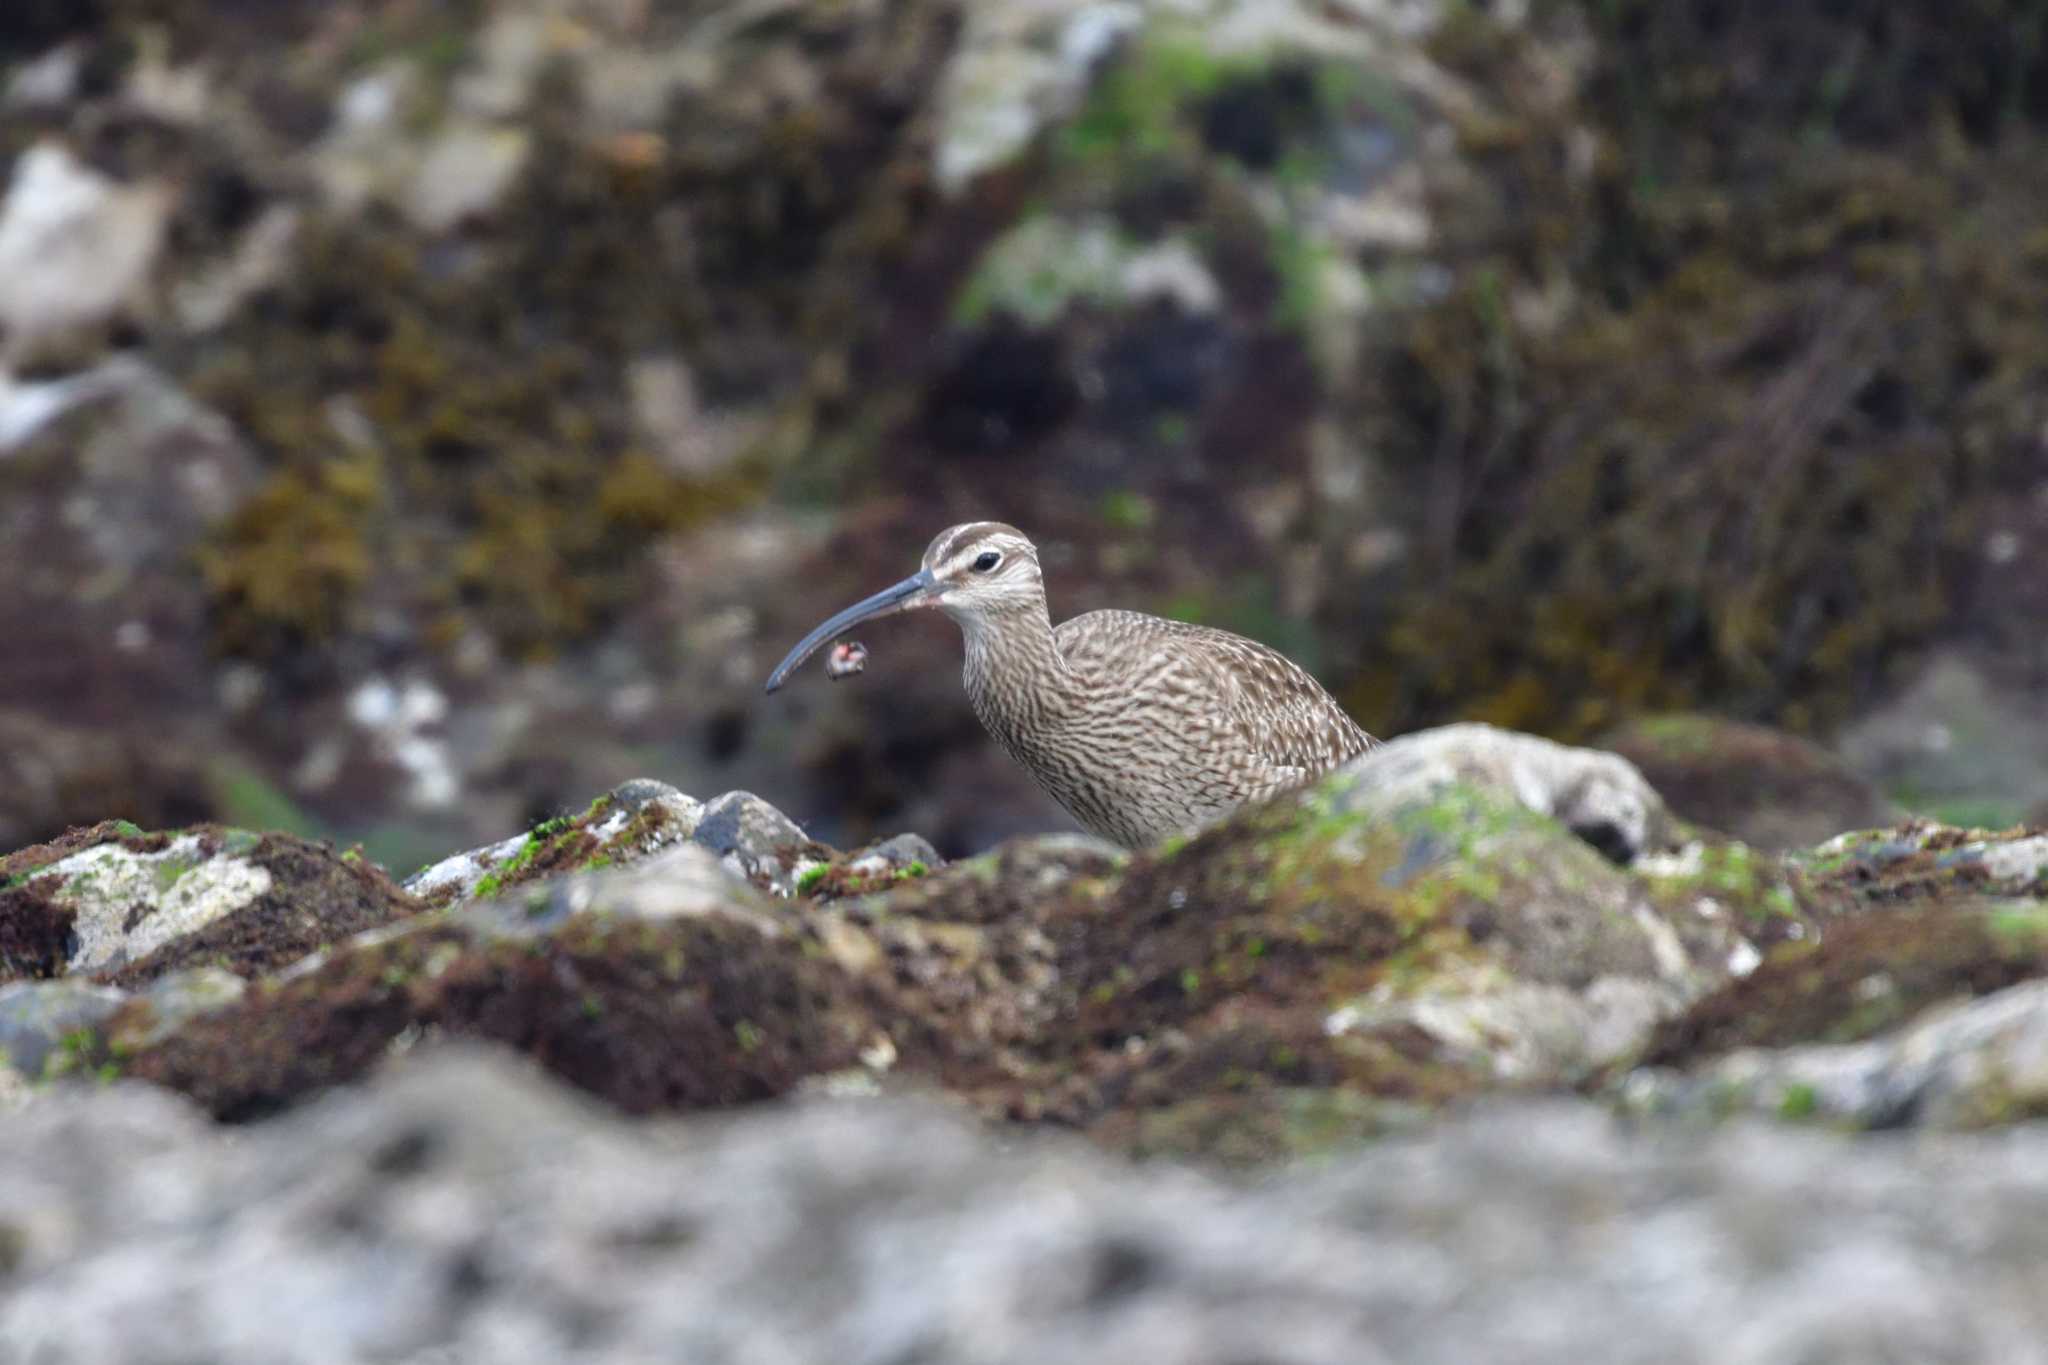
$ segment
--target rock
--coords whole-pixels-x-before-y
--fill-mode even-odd
[[[1339,1159],[1235,1189],[1163,1163],[1133,1167],[1071,1143],[980,1131],[951,1116],[901,1101],[808,1102],[714,1122],[630,1126],[500,1058],[435,1053],[289,1117],[223,1137],[167,1096],[124,1085],[47,1097],[0,1129],[0,1353],[53,1365],[144,1365],[197,1355],[224,1365],[295,1365],[316,1359],[641,1359],[1026,1362],[1341,1365],[1383,1359],[1437,1365],[1471,1362],[1929,1360],[2034,1365],[2048,1359],[2048,1324],[2032,1280],[2048,1249],[2048,1129],[1907,1143],[1855,1141],[1751,1122],[1687,1133],[1619,1123],[1583,1102],[1498,1103]]]
[[[138,1045],[153,1044],[173,1034],[188,1021],[234,1005],[246,993],[247,983],[243,977],[219,967],[203,966],[175,972],[151,982],[140,994],[149,1014],[149,1028],[131,1031],[126,1035]]]
[[[1804,910],[1784,872],[1738,845],[1651,857],[1642,851],[1663,818],[1655,797],[1622,760],[1477,726],[1413,736],[1316,785],[1231,820],[1184,845],[1135,858],[1074,835],[1021,841],[985,856],[941,867],[928,843],[904,836],[843,860],[757,796],[736,791],[700,806],[662,783],[626,783],[581,813],[427,869],[407,885],[426,904],[458,907],[357,933],[178,1026],[141,1000],[105,1023],[92,1056],[184,1090],[221,1115],[257,1114],[368,1070],[398,1038],[420,1028],[504,1039],[627,1108],[690,1107],[772,1095],[852,1066],[936,1082],[989,1114],[1068,1121],[1114,1144],[1262,1160],[1480,1089],[1576,1083],[1631,1052],[1655,1025],[1757,960],[1761,945],[1804,928]],[[60,886],[105,862],[130,883],[189,853],[183,843],[147,841],[37,866],[27,887]],[[1548,814],[1573,820],[1638,867],[1622,868]],[[90,965],[151,946],[94,947]]]
[[[917,834],[903,833],[873,844],[848,856],[848,866],[860,872],[905,871],[922,866],[927,869],[941,867],[945,862],[927,840]]]
[[[486,894],[497,889],[498,883],[485,881],[499,869],[512,868],[514,861],[535,836],[527,834],[513,836],[495,843],[453,855],[434,863],[405,879],[404,889],[430,903],[440,905],[457,903],[471,899],[482,885]]]
[[[121,842],[98,843],[31,874],[16,895],[60,904],[69,915],[75,944],[65,969],[82,975],[109,970],[147,956],[175,939],[197,932],[221,919],[244,911],[273,890],[271,873],[240,855],[254,850],[257,836],[237,833],[209,849],[198,834],[163,840],[155,849],[138,849]]]
[[[1665,818],[1658,798],[1623,759],[1480,726],[1456,726],[1403,738],[1307,788],[1135,862],[1128,873],[1046,917],[1069,1007],[1049,1026],[1055,1037],[1125,1040],[1106,1077],[1083,1087],[1068,1074],[1031,1097],[1117,1146],[1260,1161],[1407,1121],[1412,1112],[1479,1089],[1574,1086],[1641,1049],[1658,1023],[1757,962],[1770,942],[1805,932],[1809,917],[1789,872],[1742,845],[1691,845],[1683,853],[1645,853]],[[1600,846],[1574,835],[1565,820],[1577,821]]]
[[[8,454],[67,413],[118,391],[135,368],[117,359],[58,379],[19,381],[0,371],[0,455]]]
[[[531,136],[523,129],[458,123],[439,132],[423,152],[403,197],[404,210],[421,231],[443,233],[489,212],[507,194],[525,166],[531,146]]]
[[[217,263],[180,282],[173,297],[182,325],[194,333],[210,332],[227,322],[243,304],[281,280],[293,265],[303,214],[295,207],[275,205],[263,211],[242,234],[230,252]]]
[[[940,134],[933,149],[934,173],[941,186],[957,194],[976,178],[1022,153],[1043,126],[1079,105],[1094,67],[1122,38],[1143,23],[1144,9],[1132,3],[1066,3],[1028,7],[987,4],[970,5],[959,46],[943,77],[940,92]]]
[[[814,1088],[932,1087],[991,1118],[1063,1124],[1117,1150],[1258,1165],[1420,1125],[1445,1104],[1496,1092],[1598,1087],[1648,1064],[1629,1091],[1691,1105],[1733,1049],[1867,1041],[1948,1002],[2048,977],[2033,930],[2048,892],[2048,835],[1981,836],[1921,823],[1846,836],[1781,857],[1676,822],[1625,759],[1471,724],[1414,734],[1192,837],[1133,855],[1082,836],[1032,837],[947,865],[914,834],[839,856],[750,792],[701,803],[658,781],[623,783],[578,814],[429,867],[349,934],[336,933],[361,887],[306,847],[292,897],[242,884],[278,870],[280,845],[207,828],[172,837],[109,826],[0,862],[14,904],[0,947],[17,976],[110,970],[117,984],[160,982],[60,1035],[72,1066],[159,1081],[229,1118],[257,1117],[369,1073],[413,1038],[446,1035],[500,1040],[571,1082],[634,1112],[724,1106]],[[2006,1030],[1968,1064],[1997,1075],[2025,1035]],[[222,949],[237,979],[164,975]],[[110,913],[154,894],[163,928]]]
[[[1863,1042],[1739,1050],[1686,1073],[1647,1069],[1631,1074],[1624,1092],[1629,1103],[1643,1113],[1722,1116],[1740,1110],[1861,1128],[1975,1128],[2048,1115],[2048,980],[2035,979],[1964,1002],[1935,1005],[1900,1028]],[[1898,986],[1881,973],[1857,982],[1853,1002],[1879,1012],[1891,1010]],[[2048,958],[2037,953],[2030,967],[2036,974],[2048,969]],[[2036,935],[2048,930],[2048,915],[2037,916]]]
[[[32,59],[16,63],[6,79],[4,96],[0,96],[0,105],[10,109],[58,108],[72,100],[83,67],[84,45],[75,41],[58,43]]]
[[[708,852],[685,842],[630,869],[587,872],[521,884],[466,907],[432,913],[342,942],[256,985],[236,1001],[167,1032],[145,1001],[108,1020],[102,1040],[122,1073],[177,1088],[222,1117],[252,1118],[365,1072],[420,1031],[493,1039],[526,1051],[565,1078],[631,1111],[730,1104],[780,1095],[803,1078],[852,1067],[876,1027],[857,984],[802,923],[770,912],[770,901],[729,875]]]
[[[702,804],[665,784],[642,779],[617,787],[578,816],[550,820],[526,834],[443,860],[407,879],[407,890],[439,906],[491,895],[567,871],[630,864],[685,839],[720,857],[733,875],[784,897],[793,894],[804,871],[832,860],[834,851],[812,840],[782,812],[749,792],[729,792]]]
[[[690,838],[693,842],[717,855],[738,876],[784,897],[794,894],[806,869],[831,860],[834,851],[810,839],[788,816],[754,794],[743,792],[729,792],[705,803]]]
[[[2048,834],[2019,829],[1996,834],[1915,820],[1887,829],[1848,832],[1789,857],[1791,862],[1840,894],[1861,903],[1894,905],[1913,900],[1940,899],[1959,904],[2048,895]]]
[[[0,987],[0,1072],[11,1067],[18,1077],[29,1081],[53,1079],[88,1068],[103,1052],[95,1031],[133,999],[130,992],[77,977],[57,980],[16,981]],[[134,1036],[143,1044],[158,1041],[192,1019],[234,1003],[246,989],[243,979],[218,967],[203,967],[169,974],[151,983],[140,995],[149,1011],[150,1029]]]
[[[2035,687],[2009,668],[1996,673],[1968,649],[1956,647],[1935,652],[1908,688],[1847,726],[1836,743],[1845,760],[1909,808],[1952,824],[2000,828],[2017,822],[2027,810],[2048,801],[2048,726],[2043,726]]]
[[[1074,1029],[1075,997],[1052,925],[1078,907],[1100,908],[1105,887],[1131,864],[1127,852],[1092,836],[1075,834],[1015,840],[994,851],[924,875],[854,883],[843,892],[853,898],[805,908],[803,922],[839,964],[862,979],[878,1000],[889,1050],[868,1053],[870,1065],[933,1080],[992,1116],[1040,1119],[1055,1111],[1072,1121],[1106,1102],[1083,1085],[1069,1093],[1067,1082],[1099,1065],[1104,1038]],[[825,902],[840,868],[834,867],[814,894]]]
[[[65,403],[7,434],[27,442],[0,459],[0,577],[10,588],[0,599],[0,637],[6,640],[7,667],[0,669],[0,849],[56,837],[69,827],[119,817],[152,829],[251,816],[229,810],[253,737],[220,709],[206,633],[206,589],[195,564],[201,543],[263,478],[259,460],[222,416],[138,361],[120,358],[34,387],[67,389]]]
[[[1891,824],[1899,814],[1870,781],[1827,750],[1807,740],[1768,727],[1702,715],[1666,715],[1639,719],[1597,741],[1600,747],[1613,750],[1634,763],[1675,814],[1762,849],[1777,851],[1809,847],[1843,831]]]
[[[493,896],[523,885],[572,871],[633,864],[691,837],[701,820],[703,805],[667,784],[638,778],[618,786],[596,800],[579,815],[547,821],[525,834],[442,860],[406,879],[405,890],[438,907]]]
[[[1346,788],[1345,810],[1400,810],[1460,786],[1492,789],[1538,814],[1553,818],[1611,859],[1626,866],[1664,832],[1665,810],[1662,797],[1631,764],[1613,755],[1569,747],[1485,725],[1463,723],[1401,737],[1354,761],[1349,770],[1358,779]]]
[[[5,333],[5,354],[18,359],[48,338],[105,321],[135,301],[156,260],[168,224],[173,197],[168,187],[151,181],[123,187],[81,162],[61,143],[42,140],[19,156],[0,211],[0,331]]]
[[[1627,1080],[1631,1102],[1650,1109],[1754,1108],[1870,1126],[1989,1122],[2033,1112],[2042,1106],[2032,1062],[2038,982],[2048,978],[2048,837],[2011,834],[1988,838],[1924,823],[1839,837],[1793,862],[1810,903],[1829,910],[1817,923],[1818,937],[1778,947],[1747,978],[1732,982],[1663,1024],[1643,1052],[1644,1069]]]
[[[1221,290],[1212,273],[1186,242],[1175,238],[1141,247],[1104,220],[1070,221],[1048,215],[1026,219],[989,246],[959,305],[966,320],[979,321],[999,309],[1036,328],[1052,325],[1071,304],[1084,303],[1122,307],[1137,307],[1157,299],[1171,300],[1185,313],[1196,316],[1216,310]]]
[[[92,1037],[92,1030],[116,1012],[128,997],[126,991],[81,980],[16,981],[0,986],[0,1070],[13,1069],[19,1076],[32,1080],[44,1077],[53,1059],[64,1059],[67,1040]]]
[[[827,864],[813,864],[797,876],[796,891],[807,898],[820,901],[835,900],[885,891],[904,881],[924,876],[946,863],[923,836],[904,833],[874,843]]]
[[[0,917],[17,943],[35,925],[47,926],[43,940],[62,947],[41,957],[14,947],[0,957],[0,968],[15,976],[92,975],[124,984],[141,983],[193,962],[217,960],[243,976],[275,971],[328,941],[413,914],[420,906],[372,866],[293,836],[202,826],[174,835],[144,833],[131,825],[109,822],[0,859]]]

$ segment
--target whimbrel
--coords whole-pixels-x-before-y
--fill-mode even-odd
[[[961,625],[965,642],[964,683],[974,710],[991,735],[1087,830],[1132,848],[1206,825],[1240,806],[1301,783],[1377,745],[1305,671],[1272,648],[1229,632],[1128,611],[1096,610],[1052,626],[1036,548],[1020,531],[1000,522],[973,522],[952,527],[933,539],[916,574],[832,616],[802,639],[767,679],[773,693],[819,646],[862,621],[935,605]]]

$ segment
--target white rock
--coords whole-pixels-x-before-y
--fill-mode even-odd
[[[84,44],[67,41],[38,57],[17,66],[7,81],[4,102],[8,108],[55,108],[68,103],[75,93],[85,54]]]
[[[461,123],[443,130],[425,150],[404,198],[403,209],[416,225],[429,232],[444,232],[491,210],[515,182],[526,161],[531,145],[530,135],[522,128]]]
[[[69,958],[68,971],[79,974],[103,971],[143,957],[175,939],[194,932],[245,907],[271,889],[273,879],[267,870],[243,857],[222,851],[207,854],[198,835],[183,835],[155,853],[137,853],[117,843],[102,844],[76,853],[32,874],[30,882],[53,880],[60,884],[57,894],[77,912],[72,931],[78,943]]]
[[[0,203],[0,323],[15,354],[39,338],[72,327],[95,324],[118,313],[138,295],[158,256],[174,198],[167,186],[153,181],[124,187],[81,162],[59,143],[47,140],[30,147],[17,161],[4,203]]]

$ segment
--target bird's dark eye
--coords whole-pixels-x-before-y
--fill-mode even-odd
[[[1001,555],[994,551],[985,551],[975,559],[972,565],[973,571],[985,573],[992,570],[1001,562]]]

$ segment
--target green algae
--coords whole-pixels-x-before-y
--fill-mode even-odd
[[[1740,842],[1701,837],[1686,844],[1683,856],[1691,865],[1683,871],[1646,873],[1645,882],[1652,894],[1667,903],[1681,903],[1705,896],[1728,906],[1754,925],[1774,921],[1795,922],[1804,913],[1800,882],[1788,861]]]
[[[1794,1121],[1810,1118],[1817,1112],[1818,1098],[1815,1088],[1811,1084],[1796,1083],[1788,1086],[1778,1105],[1778,1113],[1781,1118]]]

